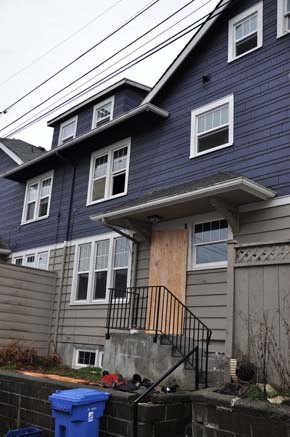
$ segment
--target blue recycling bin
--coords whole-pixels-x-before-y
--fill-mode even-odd
[[[26,427],[26,428],[11,430],[6,434],[6,437],[26,437],[30,436],[35,437],[41,437],[42,435],[42,430],[38,428],[32,427]]]
[[[83,388],[77,388],[79,389],[60,390],[48,397],[52,404],[52,414],[55,419],[55,437],[99,437],[99,420],[103,414],[106,402],[110,395],[109,393],[91,389]]]

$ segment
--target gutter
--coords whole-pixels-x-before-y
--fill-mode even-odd
[[[144,104],[110,121],[104,125],[94,129],[68,142],[61,146],[58,146],[46,153],[28,162],[21,165],[15,169],[9,171],[0,176],[8,179],[12,175],[19,173],[20,171],[40,162],[51,156],[55,156],[60,152],[64,150],[68,149],[72,146],[92,137],[101,132],[105,131],[126,121],[144,112],[151,112],[163,118],[168,118],[169,112],[160,108],[155,105],[148,103],[149,104]]]
[[[2,248],[0,248],[0,255],[9,256],[11,254],[11,250]]]

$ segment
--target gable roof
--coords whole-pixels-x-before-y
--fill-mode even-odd
[[[76,105],[64,112],[50,120],[47,123],[48,126],[53,126],[56,122],[73,113],[80,108],[104,96],[118,88],[125,85],[133,87],[138,89],[147,94],[152,88],[145,85],[135,81],[125,78],[121,79],[121,80],[106,88],[89,98]]]
[[[5,153],[15,162],[20,165],[42,155],[45,151],[45,149],[41,147],[38,147],[24,141],[18,139],[0,138],[0,149]]]
[[[152,102],[152,100],[161,89],[167,82],[176,71],[178,68],[200,41],[204,36],[207,33],[223,11],[232,3],[232,0],[220,0],[220,1],[215,8],[197,31],[192,38],[171,64],[144,99],[142,103],[143,104]]]

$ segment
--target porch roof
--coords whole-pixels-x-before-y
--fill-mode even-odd
[[[154,191],[116,208],[90,217],[94,221],[101,221],[105,224],[109,224],[126,228],[130,228],[130,220],[150,223],[150,215],[159,216],[162,221],[186,217],[219,209],[227,210],[231,213],[234,213],[240,205],[250,203],[259,200],[268,200],[275,197],[276,193],[270,189],[250,179],[232,172],[222,172],[191,182]]]

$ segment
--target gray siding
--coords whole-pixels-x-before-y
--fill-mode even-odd
[[[0,264],[0,346],[3,346],[14,341],[19,341],[21,345],[38,348],[39,352],[45,354],[48,350],[49,333],[51,320],[53,295],[55,291],[55,273],[23,267],[6,264]]]

